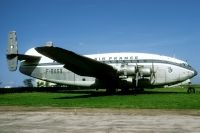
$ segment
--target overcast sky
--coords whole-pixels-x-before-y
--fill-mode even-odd
[[[4,85],[10,84],[21,85],[24,78],[29,78],[18,72],[9,72],[7,68],[7,64],[5,56],[8,34],[8,32],[13,30],[17,31],[19,52],[23,53],[30,48],[43,45],[48,41],[52,41],[55,45],[75,52],[81,54],[87,54],[113,52],[142,52],[155,53],[170,56],[174,56],[179,59],[186,60],[199,72],[200,70],[200,62],[199,58],[200,52],[200,0],[0,0],[0,58],[1,62],[0,81],[2,81]],[[199,75],[194,80],[194,82],[200,82]]]

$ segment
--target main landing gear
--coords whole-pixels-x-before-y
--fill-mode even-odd
[[[116,93],[116,88],[106,88],[106,94],[108,95],[112,95]]]
[[[120,91],[119,94],[126,95],[134,95],[139,94],[144,92],[144,88],[131,88],[125,87],[121,89],[121,93]],[[116,94],[118,91],[118,89],[114,88],[107,88],[106,91],[107,94],[110,95]]]
[[[143,93],[144,92],[144,88],[132,88],[124,89],[123,87],[122,92],[124,94],[130,94],[134,95]]]

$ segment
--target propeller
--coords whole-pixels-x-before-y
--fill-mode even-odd
[[[135,78],[136,84],[136,88],[138,86],[139,74],[139,72],[136,72],[136,76]]]
[[[140,77],[139,72],[139,68],[136,62],[135,71],[135,79],[136,83],[135,84],[137,88],[138,85],[138,81]]]
[[[155,82],[155,74],[156,72],[155,71],[153,62],[152,61],[151,73],[150,80],[151,84],[154,84]]]

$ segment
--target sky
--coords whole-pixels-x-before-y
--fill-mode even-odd
[[[15,30],[17,33],[19,53],[24,53],[29,49],[33,47],[42,46],[47,42],[52,41],[55,46],[64,48],[75,52],[79,54],[88,54],[112,52],[143,52],[152,53],[175,57],[188,62],[192,66],[200,73],[200,62],[199,58],[200,46],[200,0],[0,0],[0,57],[1,63],[0,70],[0,82],[4,85],[12,85],[14,86],[23,85],[23,80],[29,78],[18,71],[14,72],[9,72],[7,68],[7,62],[5,56],[9,31]],[[192,81],[196,83],[200,83],[200,77],[196,76]]]

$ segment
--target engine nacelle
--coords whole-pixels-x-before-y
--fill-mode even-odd
[[[151,76],[151,69],[149,68],[139,68],[139,70],[140,76],[144,77],[148,77]]]
[[[136,70],[134,66],[125,66],[119,70],[118,71],[119,74],[121,75],[128,76],[135,75]]]
[[[136,75],[136,71],[140,73],[138,74],[142,77],[150,77],[152,72],[151,69],[152,68],[148,68],[140,67],[136,68],[135,66],[125,66],[121,67],[118,71],[119,75],[126,76],[131,76]]]

